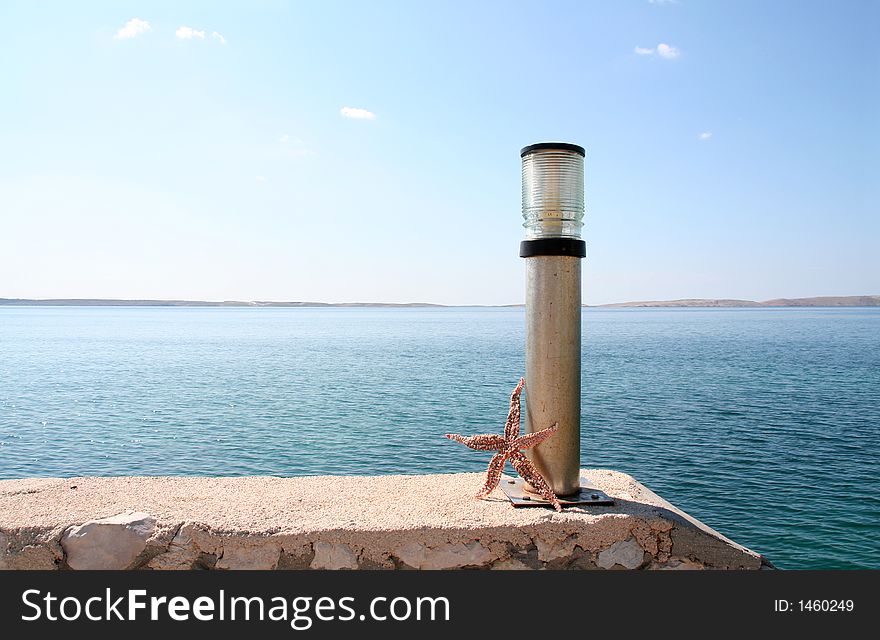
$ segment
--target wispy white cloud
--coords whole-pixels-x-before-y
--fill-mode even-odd
[[[362,108],[350,107],[341,107],[340,111],[341,115],[347,118],[367,120],[374,120],[377,116],[372,112]]]
[[[673,46],[664,43],[660,43],[654,48],[635,46],[633,50],[635,54],[642,56],[647,56],[656,54],[666,59],[677,59],[681,54],[680,50]]]
[[[225,37],[218,32],[217,31],[213,31],[211,35],[212,38],[218,40],[221,44],[225,45],[227,41],[226,41]]]
[[[187,26],[181,26],[176,30],[175,35],[180,39],[191,39],[196,38],[204,40],[205,38],[205,30],[197,30]]]
[[[286,144],[301,145],[303,144],[303,140],[299,138],[291,137],[288,133],[283,133],[279,138],[279,142]]]
[[[256,182],[261,183],[265,183],[267,180],[266,176],[258,175],[255,177]]]
[[[678,58],[681,54],[680,50],[677,48],[664,43],[657,44],[657,53],[662,57],[668,59],[674,59]]]
[[[700,140],[707,140],[711,138],[713,134],[709,131],[707,131],[699,134],[699,136],[698,136]]]
[[[126,39],[133,38],[152,29],[149,22],[136,18],[130,20],[120,29],[118,31],[114,37],[116,39]]]

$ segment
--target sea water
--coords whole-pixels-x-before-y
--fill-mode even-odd
[[[0,478],[89,475],[197,475],[418,474],[485,470],[489,457],[442,438],[449,431],[467,434],[503,431],[510,392],[523,372],[524,313],[521,308],[376,309],[364,308],[0,307]],[[880,309],[617,309],[584,311],[582,465],[626,471],[682,509],[736,541],[764,554],[782,568],[880,568]]]

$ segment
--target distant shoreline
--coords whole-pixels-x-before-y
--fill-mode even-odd
[[[122,306],[145,307],[219,307],[270,308],[448,308],[471,307],[500,308],[523,307],[523,304],[494,305],[449,305],[426,303],[331,303],[300,301],[279,302],[275,301],[213,301],[157,300],[91,299],[34,299],[0,298],[0,306]],[[745,308],[802,307],[880,307],[880,295],[860,296],[835,296],[800,298],[784,298],[761,301],[733,299],[685,299],[662,301],[641,301],[592,305],[582,305],[586,308]]]

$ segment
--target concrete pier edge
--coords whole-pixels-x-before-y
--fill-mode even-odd
[[[615,506],[570,507],[560,514],[545,508],[513,508],[498,489],[485,501],[472,498],[485,479],[482,473],[394,476],[231,477],[107,477],[39,478],[0,481],[0,569],[630,569],[772,569],[765,557],[734,542],[669,503],[627,474],[609,470],[582,469],[582,479],[616,499]]]

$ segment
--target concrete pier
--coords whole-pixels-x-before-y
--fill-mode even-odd
[[[771,566],[762,556],[730,540],[670,504],[630,476],[613,470],[581,470],[582,480],[615,498],[614,506],[569,507],[561,514],[545,508],[514,508],[498,490],[485,501],[471,498],[485,478],[479,473],[422,476],[320,477],[287,478],[265,477],[106,477],[0,480],[0,569],[593,569],[759,569]]]

